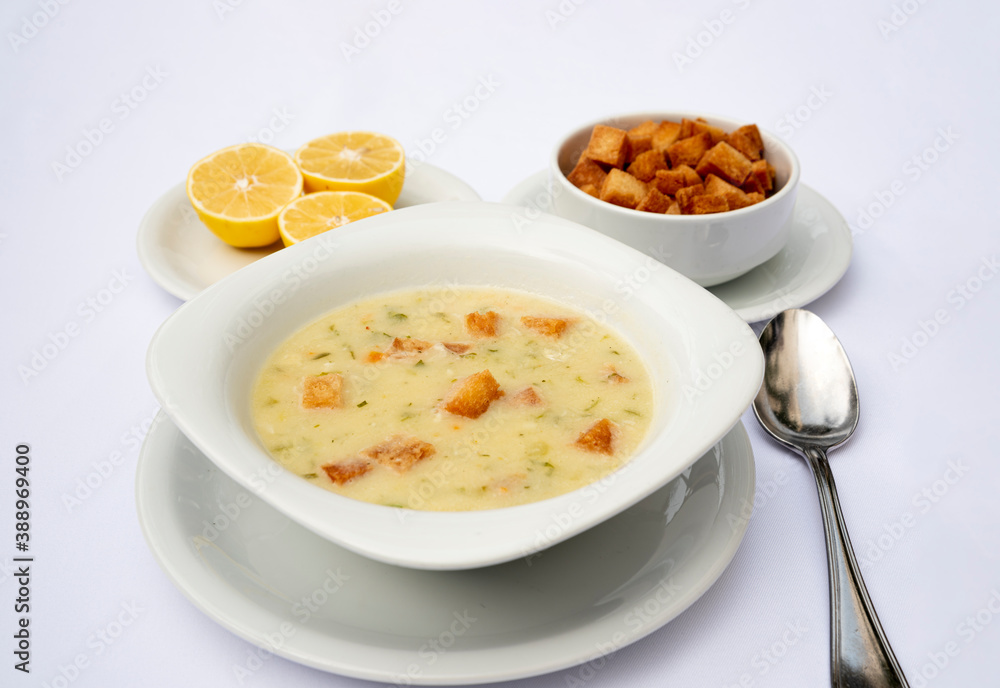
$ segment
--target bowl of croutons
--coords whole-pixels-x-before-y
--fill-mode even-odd
[[[718,285],[748,272],[778,254],[788,237],[800,174],[799,163],[793,151],[776,136],[738,119],[681,112],[654,112],[611,117],[579,127],[558,143],[550,161],[550,184],[555,214],[595,229],[653,257],[703,286]]]

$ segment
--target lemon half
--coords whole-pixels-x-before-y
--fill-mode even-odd
[[[305,190],[309,193],[319,191],[354,191],[369,194],[392,204],[399,198],[405,175],[405,152],[400,143],[391,137],[371,132],[341,132],[318,138],[307,143],[297,150],[294,157],[304,177]]]
[[[302,194],[303,176],[290,155],[276,148],[260,144],[248,143],[222,149],[200,160],[189,171],[186,188],[188,197],[203,223],[225,243],[239,247],[267,246],[279,240],[278,216],[284,206]]]
[[[324,191],[303,196],[289,203],[278,216],[279,233],[286,247],[326,231],[368,217],[392,210],[392,206],[379,198],[363,193],[351,191]]]

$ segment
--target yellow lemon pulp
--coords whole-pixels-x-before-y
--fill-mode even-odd
[[[332,229],[354,221],[392,210],[392,206],[384,201],[369,194],[351,191],[325,191],[306,195],[291,202],[283,209],[278,217],[279,230],[282,241],[287,246]]]
[[[190,170],[187,180],[187,195],[203,223],[221,239],[228,244],[239,247],[253,247],[271,245],[279,239],[277,216],[285,205],[302,194],[303,177],[291,156],[276,148],[260,144],[248,143],[222,149],[197,162]]]
[[[295,152],[295,161],[299,166],[304,177],[305,189],[309,193],[317,191],[355,191],[372,195],[391,204],[395,203],[401,191],[405,175],[405,153],[399,142],[390,137],[370,132],[342,132],[311,140]]]

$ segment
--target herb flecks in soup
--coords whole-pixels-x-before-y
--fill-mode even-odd
[[[653,391],[648,373],[635,351],[621,336],[583,312],[534,295],[511,290],[472,288],[448,290],[426,290],[384,295],[342,307],[297,332],[270,356],[256,383],[252,400],[254,421],[259,437],[277,462],[316,485],[345,496],[382,505],[429,510],[463,510],[497,508],[541,500],[574,490],[607,476],[628,461],[648,431],[653,409]]]

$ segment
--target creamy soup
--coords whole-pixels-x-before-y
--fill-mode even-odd
[[[423,510],[468,510],[504,507],[548,498],[591,484],[622,466],[635,451],[649,428],[654,394],[644,363],[620,335],[583,312],[531,294],[507,289],[460,288],[418,290],[379,296],[336,309],[292,336],[269,357],[253,389],[253,420],[261,441],[277,462],[316,485],[345,496],[382,505]]]

